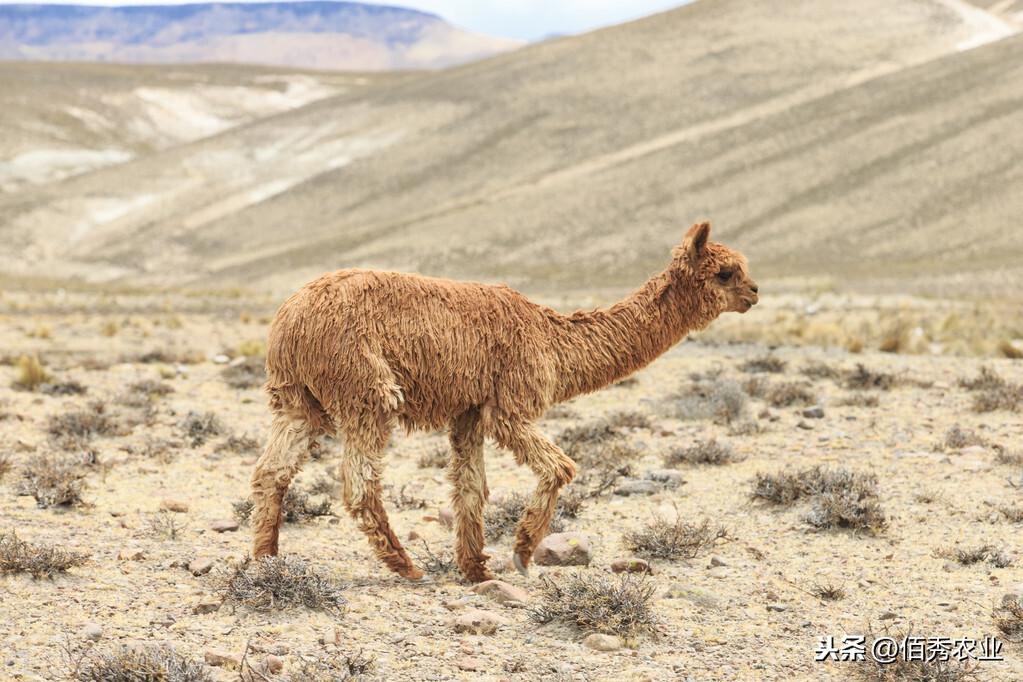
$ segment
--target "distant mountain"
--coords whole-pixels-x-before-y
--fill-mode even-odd
[[[165,63],[200,62],[252,63],[341,70],[372,70],[443,67],[518,47],[517,41],[470,33],[452,26],[436,15],[405,8],[348,2],[273,2],[269,3],[208,3],[181,5],[104,7],[72,5],[0,5],[0,59]]]

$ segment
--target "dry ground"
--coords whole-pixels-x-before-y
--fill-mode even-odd
[[[21,538],[88,552],[89,563],[47,580],[16,574],[0,578],[0,679],[56,679],[66,668],[59,644],[83,647],[94,636],[97,652],[131,641],[166,642],[197,661],[209,650],[241,653],[249,641],[251,661],[276,651],[287,675],[336,639],[344,652],[371,655],[377,679],[639,680],[849,680],[860,674],[851,664],[816,664],[812,655],[819,636],[891,629],[930,636],[975,637],[996,633],[991,610],[1007,592],[1023,592],[1019,525],[1005,520],[998,508],[1023,505],[1022,467],[1003,463],[1023,441],[1019,413],[1003,410],[975,413],[974,395],[957,384],[987,365],[1010,381],[1023,382],[1023,365],[1016,361],[914,356],[781,347],[773,355],[788,364],[781,374],[749,374],[741,366],[768,353],[764,346],[686,342],[624,385],[576,400],[542,425],[548,435],[625,410],[646,414],[651,426],[625,429],[628,443],[641,449],[634,476],[662,467],[665,453],[714,436],[733,447],[740,461],[718,465],[678,465],[685,485],[646,496],[605,495],[588,501],[567,527],[590,538],[593,558],[588,568],[535,568],[528,580],[511,571],[500,576],[537,598],[540,576],[606,572],[613,559],[629,556],[622,535],[676,509],[683,519],[724,524],[729,536],[689,561],[653,560],[654,609],[661,621],[660,633],[640,636],[617,652],[595,652],[581,645],[585,631],[530,622],[527,609],[506,608],[479,596],[470,602],[509,621],[493,635],[456,634],[447,602],[470,595],[469,586],[452,573],[431,574],[422,584],[410,584],[382,570],[334,497],[335,514],[284,526],[281,548],[342,581],[349,611],[341,617],[301,608],[262,615],[240,607],[196,615],[195,606],[217,598],[216,577],[246,556],[248,528],[218,534],[211,524],[232,517],[232,503],[247,496],[247,479],[268,419],[259,387],[233,388],[212,356],[257,351],[263,321],[236,313],[115,315],[106,318],[41,313],[33,317],[8,316],[1,335],[11,357],[38,351],[54,381],[77,381],[88,390],[84,395],[61,396],[11,388],[17,369],[0,367],[0,435],[12,468],[0,482],[0,533],[15,529]],[[749,500],[755,476],[819,464],[875,474],[887,528],[879,533],[813,529],[804,519],[808,504],[778,509]],[[446,504],[448,488],[442,469],[418,466],[418,459],[444,445],[441,434],[395,435],[387,462],[388,510],[401,538],[415,532],[441,559],[451,549],[452,533],[433,519]],[[710,418],[679,420],[678,415],[702,409],[690,376],[717,373],[710,386],[744,385],[752,376],[773,383],[804,382],[823,419],[804,418],[802,404],[774,407],[752,397],[732,424]],[[49,454],[74,460],[86,451],[84,506],[45,509],[18,492],[24,467]],[[65,447],[47,432],[50,418],[83,409],[102,401],[115,432]],[[493,497],[530,490],[534,479],[505,452],[489,449],[487,463]],[[840,380],[805,377],[800,368],[817,362],[842,372],[862,363],[872,371],[894,374],[895,386],[855,391]],[[987,544],[1017,559],[1011,566],[959,565],[940,553]],[[1005,662],[980,664],[980,679],[1006,680],[1023,678],[1020,644],[1005,644]],[[197,446],[182,425],[190,412],[215,414],[223,430]],[[302,488],[332,476],[338,445],[328,441],[322,458],[309,464],[298,480]],[[937,446],[954,424],[979,434],[988,445],[953,449]],[[131,383],[160,381],[174,391],[134,401],[123,398]],[[179,528],[172,539],[152,527],[167,499],[188,510],[165,514]],[[827,602],[810,594],[819,582],[844,587],[845,599]],[[186,565],[195,558],[214,560],[211,573],[194,577]],[[510,537],[492,541],[498,568],[510,555]],[[406,497],[424,500],[424,508],[394,508],[402,486]],[[239,673],[213,667],[215,679],[237,679]],[[422,540],[407,543],[424,557]],[[162,350],[147,363],[139,355]]]

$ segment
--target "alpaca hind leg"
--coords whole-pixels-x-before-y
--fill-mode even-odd
[[[345,507],[356,522],[360,530],[365,533],[375,554],[389,569],[410,580],[418,580],[424,575],[415,565],[391,528],[382,501],[381,476],[381,455],[379,450],[369,451],[349,443],[345,447],[341,472]]]
[[[483,456],[483,437],[478,410],[471,410],[453,420],[450,433],[452,456],[448,471],[448,477],[452,484],[452,503],[456,519],[457,531],[455,550],[456,561],[464,577],[472,582],[480,582],[494,578],[485,564],[490,557],[484,553],[483,510],[488,494]]]
[[[265,448],[257,463],[251,479],[253,507],[251,518],[254,533],[253,548],[253,557],[257,559],[268,555],[275,556],[278,552],[279,533],[282,520],[281,510],[283,499],[291,482],[308,456],[311,448],[315,446],[315,435],[306,420],[278,413],[273,420]]]
[[[517,528],[513,560],[518,570],[525,575],[535,548],[547,533],[554,513],[560,489],[574,478],[576,470],[574,462],[559,448],[544,436],[531,424],[525,424],[509,430],[498,438],[498,443],[514,452],[517,462],[528,465],[537,477],[538,483],[534,493],[526,508]]]

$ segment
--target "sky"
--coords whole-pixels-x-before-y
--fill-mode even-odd
[[[454,25],[481,33],[524,40],[535,40],[554,35],[584,32],[599,27],[627,21],[683,4],[688,0],[411,0],[391,0],[372,4],[386,4],[410,7],[440,15]],[[183,4],[184,0],[12,0],[18,2],[37,4],[137,5]],[[11,0],[0,0],[0,4],[13,4]]]

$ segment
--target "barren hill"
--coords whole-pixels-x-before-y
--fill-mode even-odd
[[[719,237],[748,252],[760,276],[776,280],[825,276],[854,289],[870,274],[874,287],[974,293],[1019,277],[1023,196],[1019,190],[1023,133],[1016,124],[1023,101],[1023,39],[1012,37],[1013,25],[979,9],[947,0],[798,1],[780,4],[703,0],[669,13],[581,36],[551,41],[477,63],[331,98],[194,143],[159,151],[126,163],[0,199],[1,235],[21,249],[0,263],[7,272],[55,272],[92,279],[158,284],[244,285],[260,289],[288,289],[321,270],[362,264],[508,282],[537,292],[627,288],[659,265],[690,221],[707,216]]]

